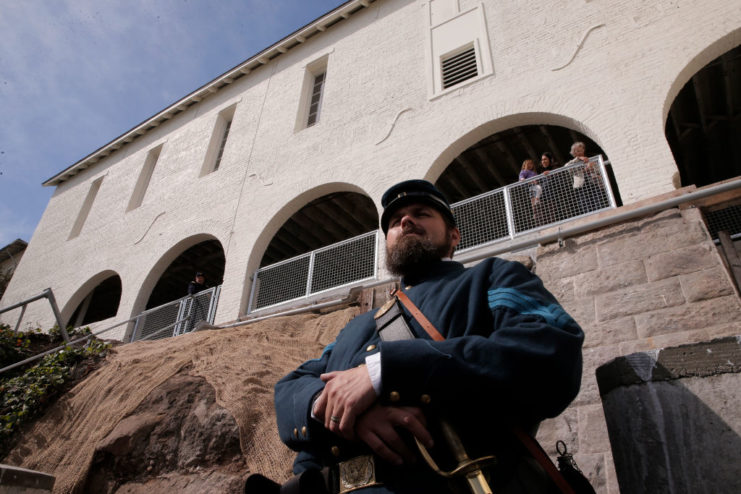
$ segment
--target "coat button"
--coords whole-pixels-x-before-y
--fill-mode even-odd
[[[333,456],[338,457],[340,456],[340,451],[339,447],[335,445],[331,447],[331,452]]]
[[[307,434],[307,427],[305,426],[303,426],[301,430],[301,434],[305,437]]]
[[[426,394],[422,394],[420,397],[420,399],[421,403],[427,405],[431,402],[431,398],[430,395]]]
[[[376,349],[376,345],[374,344],[370,344],[366,349],[367,352],[370,352]]]
[[[400,399],[400,395],[398,392],[394,391],[392,391],[389,395],[389,397],[390,401],[394,402],[398,402]]]
[[[297,438],[298,438],[299,435],[298,430],[297,428],[294,428],[293,433],[294,437]]]

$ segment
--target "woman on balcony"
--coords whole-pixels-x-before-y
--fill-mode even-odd
[[[544,177],[539,181],[542,189],[542,193],[540,199],[537,209],[534,207],[534,216],[536,226],[541,226],[545,224],[552,223],[557,220],[558,198],[559,192],[557,176],[549,176],[558,166],[556,161],[550,152],[544,152],[541,157],[540,164],[540,174]]]
[[[573,180],[573,190],[575,191],[578,202],[579,210],[579,214],[584,214],[602,209],[607,206],[607,202],[601,177],[593,162],[586,155],[585,143],[581,142],[575,142],[571,147],[570,153],[574,158],[566,164],[568,165],[574,165]]]

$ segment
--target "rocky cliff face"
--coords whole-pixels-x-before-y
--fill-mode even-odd
[[[277,479],[286,479],[290,474],[293,455],[278,439],[271,392],[276,381],[303,361],[317,356],[358,309],[351,307],[323,315],[309,314],[265,321],[237,328],[194,333],[161,341],[136,343],[117,347],[104,365],[57,402],[41,419],[26,431],[18,445],[3,462],[56,475],[55,492],[135,493],[168,492],[192,493],[215,492],[242,492],[244,479],[250,472],[259,472]]]

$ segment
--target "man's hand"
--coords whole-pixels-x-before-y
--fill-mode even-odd
[[[419,407],[398,407],[374,405],[357,419],[355,428],[357,437],[364,442],[378,455],[393,464],[400,465],[405,462],[410,463],[414,461],[415,455],[407,446],[398,434],[397,428],[402,428],[407,430],[428,448],[433,447],[433,440],[426,427],[425,417]]]
[[[377,398],[365,365],[351,369],[327,373],[320,376],[321,380],[327,384],[314,405],[314,414],[319,420],[323,420],[326,428],[347,439],[354,439],[354,433],[356,417],[368,409]]]

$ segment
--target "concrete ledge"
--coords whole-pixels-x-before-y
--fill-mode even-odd
[[[690,344],[648,352],[641,352],[619,357],[599,367],[596,372],[600,393],[603,397],[616,388],[633,384],[640,384],[650,382],[675,380],[690,377],[706,377],[728,373],[741,373],[741,336],[716,339],[706,342]]]
[[[55,477],[45,473],[7,465],[0,464],[0,494],[21,493],[44,493],[52,491],[55,481]]]

